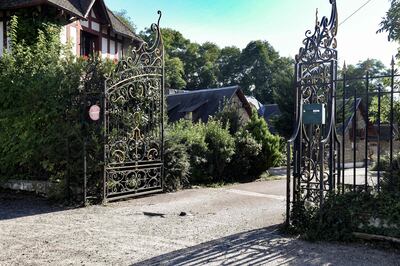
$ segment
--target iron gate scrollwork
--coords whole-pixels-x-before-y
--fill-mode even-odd
[[[315,30],[306,32],[306,37],[303,42],[303,46],[296,57],[295,74],[296,104],[295,131],[288,143],[287,190],[287,224],[289,221],[291,204],[307,202],[313,204],[322,204],[326,193],[334,189],[339,179],[339,170],[340,146],[335,127],[335,107],[337,68],[336,36],[338,28],[338,19],[336,1],[330,0],[332,11],[330,19],[323,17],[320,22],[317,14]],[[326,106],[326,123],[317,123],[305,124],[303,115],[305,111],[304,105],[313,105]]]
[[[158,24],[152,24],[151,29],[155,36],[155,40],[153,45],[143,42],[140,47],[132,50],[132,55],[119,61],[115,70],[105,82],[104,118],[105,143],[104,158],[105,162],[104,171],[104,191],[103,200],[108,201],[145,194],[163,191],[163,160],[164,120],[164,52],[160,24],[161,12],[159,12]]]

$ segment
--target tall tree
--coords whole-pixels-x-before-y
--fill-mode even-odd
[[[171,58],[167,57],[165,61],[165,68],[166,80],[165,84],[166,88],[171,89],[175,89],[180,90],[185,88],[186,86],[186,82],[184,79],[184,72],[185,74],[183,62],[177,57],[173,57]]]
[[[400,0],[390,0],[391,4],[391,5],[389,9],[386,14],[386,18],[385,16],[380,24],[380,27],[378,31],[379,33],[386,32],[388,35],[388,39],[389,41],[393,41],[400,42]]]
[[[180,32],[173,29],[167,28],[163,28],[161,29],[162,33],[163,41],[166,54],[171,57],[180,57],[183,51],[185,51],[190,43],[190,40],[186,39]],[[151,32],[147,32],[148,35]]]
[[[226,47],[221,50],[220,55],[217,61],[218,66],[219,70],[219,75],[218,79],[222,86],[227,86],[234,85],[238,84],[239,80],[238,80],[240,68],[240,60],[241,50],[234,46]]]
[[[166,87],[169,89],[185,89],[187,84],[185,74],[185,65],[181,58],[182,58],[182,54],[187,48],[190,42],[187,38],[186,40],[181,33],[175,30],[168,28],[161,29],[162,34],[165,52]],[[139,36],[148,43],[152,43],[152,41],[155,37],[154,33],[150,29],[146,29],[140,32]]]
[[[366,99],[366,84],[364,78],[368,72],[370,77],[373,76],[378,76],[388,74],[387,71],[388,71],[384,64],[380,60],[374,59],[368,59],[361,61],[355,65],[348,65],[346,68],[346,81],[345,98],[351,98],[355,93],[365,101]],[[370,80],[369,89],[370,94],[376,90],[378,85],[381,80]],[[343,83],[339,81],[337,88],[337,92],[338,98],[342,98],[343,94]],[[344,75],[343,69],[339,69],[339,75],[342,76]]]
[[[185,79],[187,83],[187,88],[192,90],[195,89],[199,88],[200,85],[199,68],[198,68],[200,56],[200,45],[196,43],[190,43],[185,50],[182,55],[181,58],[184,63],[185,73]]]
[[[242,52],[240,59],[240,72],[239,76],[241,88],[248,94],[253,94],[257,99],[263,103],[273,103],[273,97],[272,76],[274,69],[274,61],[278,59],[279,55],[269,43],[265,41],[251,41]]]
[[[373,98],[369,107],[369,118],[372,123],[377,123],[379,118],[381,123],[390,123],[391,121],[391,100],[390,95],[383,95],[381,98],[380,109],[378,108],[379,106],[378,101],[378,97]],[[400,101],[394,98],[393,119],[395,124],[399,124],[400,120]]]
[[[199,88],[204,89],[202,88],[218,87],[219,83],[218,82],[218,75],[219,69],[217,65],[217,60],[220,55],[220,48],[215,44],[210,42],[206,42],[199,47],[199,53],[200,57],[196,61],[197,65],[196,67],[198,71],[199,85],[198,83]]]
[[[289,138],[293,132],[294,118],[295,101],[294,76],[294,61],[289,58],[281,58],[276,61],[276,69],[273,75],[273,91],[274,101],[279,107],[281,114],[278,118],[277,116],[272,123],[279,134],[280,135],[286,138]]]
[[[207,41],[203,44],[194,43],[187,39],[179,32],[173,29],[163,28],[162,31],[166,56],[166,84],[169,88],[176,89],[180,89],[184,88],[190,90],[236,85],[240,85],[246,94],[250,94],[254,96],[263,103],[274,103],[274,95],[281,90],[286,90],[287,76],[292,75],[292,62],[286,58],[281,58],[276,50],[267,41],[251,41],[243,51],[234,46],[221,49],[215,44]],[[146,41],[150,43],[154,37],[149,29],[147,29],[139,34]],[[282,103],[283,109],[288,111],[288,108]]]

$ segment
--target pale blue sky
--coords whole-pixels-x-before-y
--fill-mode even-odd
[[[313,29],[315,21],[315,9],[319,8],[320,17],[324,15],[330,15],[330,7],[329,0],[106,0],[107,5],[113,10],[126,9],[140,31],[157,19],[157,10],[163,11],[162,27],[169,27],[179,31],[187,38],[200,43],[211,41],[222,47],[233,45],[244,48],[250,40],[267,40],[279,51],[282,56],[293,56],[297,53],[306,30]],[[389,7],[389,0],[373,0],[339,28],[338,39],[338,45],[340,64],[345,60],[349,63],[354,63],[367,58],[378,58],[388,65],[392,55],[396,53],[397,44],[387,42],[387,34],[376,34],[380,21]],[[339,21],[342,21],[368,0],[337,0],[339,16]]]

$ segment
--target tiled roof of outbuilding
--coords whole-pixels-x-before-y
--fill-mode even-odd
[[[85,14],[84,13],[82,9],[81,2],[90,2],[87,0],[3,0],[1,1],[0,2],[0,9],[2,10],[11,9],[15,9],[34,6],[42,4],[48,4],[56,6],[61,8],[75,15],[83,18]]]
[[[134,38],[135,39],[139,39],[131,30],[128,26],[124,23],[111,11],[107,8],[108,15],[110,19],[110,22],[114,31],[123,35]]]
[[[196,112],[196,116],[195,121],[200,121],[207,122],[210,116],[214,116],[220,109],[224,103],[225,100],[230,101],[235,94],[239,94],[238,95],[249,115],[251,114],[250,106],[243,93],[238,86],[232,86],[223,88],[205,89],[187,92],[172,94],[167,96],[168,113],[169,121],[171,122],[175,122],[185,117],[186,113],[191,112]]]

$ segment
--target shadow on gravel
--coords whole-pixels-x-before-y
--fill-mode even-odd
[[[0,221],[3,220],[13,219],[23,217],[43,214],[62,211],[69,209],[64,207],[57,206],[48,202],[46,199],[40,198],[30,194],[13,192],[5,191],[0,191]]]
[[[277,225],[265,228],[241,233],[215,240],[191,247],[162,255],[134,264],[131,266],[148,265],[172,265],[176,266],[187,265],[399,265],[400,254],[390,253],[372,249],[362,245],[319,243],[311,243],[287,237],[279,234]]]
[[[228,265],[232,264],[239,265],[262,265],[272,263],[278,259],[282,263],[289,264],[295,258],[291,255],[299,246],[294,246],[290,240],[283,237],[279,234],[277,225],[265,228],[237,234],[208,242],[195,246],[181,250],[179,250],[143,261],[139,263],[132,264],[132,266],[141,265],[205,265],[209,264]]]

